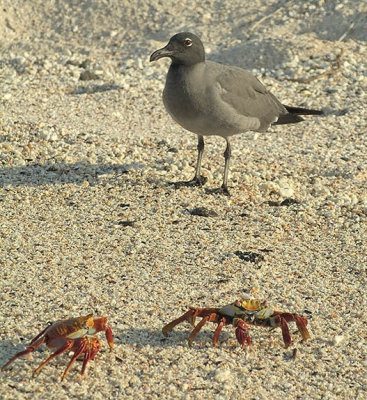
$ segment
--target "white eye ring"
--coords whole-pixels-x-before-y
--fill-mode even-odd
[[[183,43],[184,43],[185,46],[188,47],[192,46],[192,40],[190,38],[186,38]]]

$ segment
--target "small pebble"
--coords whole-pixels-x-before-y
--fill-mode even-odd
[[[94,72],[88,70],[80,73],[80,75],[79,79],[83,81],[96,80],[100,79],[100,75]]]
[[[231,371],[228,369],[219,369],[221,370],[217,370],[215,373],[214,379],[218,382],[220,383],[224,383],[230,381],[232,378]]]
[[[190,214],[195,216],[210,217],[218,217],[218,214],[213,210],[209,209],[205,207],[199,207],[192,209],[190,212]]]
[[[340,345],[345,340],[345,336],[341,335],[337,335],[335,336],[334,336],[333,340],[333,344],[336,346]]]

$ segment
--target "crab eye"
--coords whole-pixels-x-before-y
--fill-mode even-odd
[[[192,46],[192,40],[190,38],[186,38],[183,43],[184,43],[185,46],[188,47]]]

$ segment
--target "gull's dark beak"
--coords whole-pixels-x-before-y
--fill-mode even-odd
[[[173,48],[173,47],[169,42],[165,47],[158,50],[151,54],[150,58],[150,62],[155,61],[161,58],[166,57],[170,57],[176,53]]]

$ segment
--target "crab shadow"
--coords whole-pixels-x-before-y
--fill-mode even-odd
[[[192,329],[189,325],[181,329],[174,329],[168,336],[164,336],[160,329],[154,330],[143,328],[129,328],[115,334],[115,339],[117,344],[126,345],[135,345],[141,348],[141,347],[148,346],[165,348],[174,347],[189,347],[188,342],[189,335]],[[208,328],[201,331],[196,338],[192,346],[205,346],[212,343],[214,331]],[[225,343],[230,338],[230,332],[222,332],[221,335],[219,344]]]
[[[48,347],[44,344],[43,344],[32,352],[25,356],[21,356],[8,365],[4,371],[0,372],[0,377],[6,378],[9,381],[31,382],[33,371],[43,363],[55,350]],[[17,353],[26,349],[30,344],[32,338],[23,338],[16,343],[10,340],[2,340],[0,348],[0,368],[13,357]],[[55,373],[51,375],[51,379],[58,381],[61,373],[67,366],[71,358],[70,352],[66,352],[57,356],[56,360],[52,360],[48,366],[54,369]],[[78,373],[79,366],[78,368],[77,364],[82,364],[83,358],[79,356],[74,367]],[[41,372],[42,376],[41,380],[44,380],[47,375]],[[108,350],[103,347],[102,352],[108,354]]]
[[[265,347],[261,344],[261,340],[266,341],[260,333],[252,335],[253,343],[251,346],[240,347],[237,342],[234,335],[234,331],[228,330],[221,333],[218,347],[213,347],[212,342],[214,331],[210,329],[202,329],[191,346],[187,342],[191,331],[190,326],[185,329],[179,329],[172,331],[166,338],[159,329],[157,330],[130,328],[117,333],[115,340],[116,345],[121,345],[122,350],[126,346],[130,346],[138,350],[148,347],[164,349],[173,348],[178,348],[189,351],[189,349],[222,352],[229,352],[234,354],[238,357],[248,357],[248,351],[250,355],[249,364],[257,363],[260,356],[258,353],[259,349]],[[279,345],[271,350],[271,357],[280,357],[284,363],[293,363],[297,355],[302,349],[302,345],[296,340],[290,348],[285,349],[279,338]]]
[[[32,338],[21,338],[20,340],[14,341],[7,339],[1,341],[0,352],[0,368],[12,357],[19,352],[25,350],[30,344]],[[30,357],[32,357],[32,361],[23,356],[18,359],[23,360],[28,363],[33,365],[34,363],[37,367],[37,361],[39,365],[50,353],[49,349],[45,346],[41,346],[35,350],[37,351],[30,353]],[[5,375],[7,371],[12,369],[14,365],[18,364],[16,360],[11,364],[1,373]]]
[[[0,352],[0,368],[13,356],[18,352],[24,350],[26,346],[24,345],[26,344],[18,343],[14,343],[14,341],[7,339],[1,341]]]
[[[68,184],[68,183],[81,184],[86,180],[91,184],[97,184],[101,176],[113,174],[115,177],[119,175],[125,174],[132,169],[139,169],[144,166],[138,163],[128,164],[91,164],[84,162],[78,162],[69,164],[65,163],[33,164],[25,166],[15,166],[17,167],[8,166],[0,168],[0,187],[38,186],[45,185]]]

